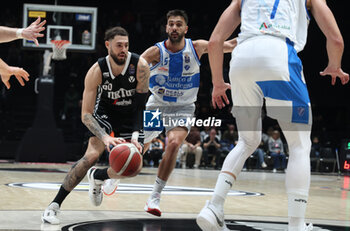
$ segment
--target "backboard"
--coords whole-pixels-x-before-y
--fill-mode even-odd
[[[51,49],[52,47],[51,40],[69,40],[71,43],[67,50],[70,51],[92,51],[95,49],[96,37],[97,13],[97,8],[93,7],[72,6],[56,5],[32,4],[23,4],[23,28],[28,26],[40,16],[42,19],[47,21],[45,26],[46,30],[43,31],[44,37],[38,38],[39,46],[36,46],[33,41],[23,40],[23,47],[39,49]]]

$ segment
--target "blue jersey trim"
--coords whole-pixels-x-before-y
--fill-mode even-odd
[[[287,41],[288,55],[288,66],[290,77],[290,81],[280,81],[276,80],[266,81],[258,81],[256,82],[261,89],[265,97],[269,97],[274,99],[281,100],[292,101],[292,121],[290,122],[309,124],[309,105],[310,101],[306,85],[302,79],[302,64],[298,56],[296,51],[292,45],[290,41]]]
[[[276,14],[276,13],[279,3],[280,0],[275,0],[274,4],[270,17],[270,19],[274,19]]]
[[[190,45],[190,47],[194,56],[195,56],[195,58],[199,66],[201,65],[200,60],[194,47],[191,39],[187,39],[190,40],[188,42]]]
[[[163,54],[161,45],[158,43],[154,44],[159,48],[160,56],[160,61],[155,65],[151,67],[150,66],[150,71],[154,70],[154,69],[160,65],[163,61]]]

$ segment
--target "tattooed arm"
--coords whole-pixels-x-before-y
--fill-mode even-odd
[[[133,102],[136,109],[135,113],[134,114],[134,123],[133,132],[134,130],[132,137],[131,142],[134,143],[141,153],[141,147],[139,143],[138,145],[138,134],[141,129],[142,129],[143,119],[143,113],[148,95],[149,85],[150,69],[148,65],[148,64],[144,58],[140,57],[138,64],[137,71],[137,77],[136,75],[137,81],[136,92],[134,98],[134,102]]]
[[[108,146],[112,145],[114,146],[118,144],[123,142],[123,139],[111,137],[104,130],[99,124],[93,116],[92,116],[96,101],[96,96],[98,87],[102,81],[102,74],[97,62],[90,69],[87,74],[85,80],[85,86],[83,95],[82,108],[82,121],[87,128],[107,146],[108,151],[110,151]]]

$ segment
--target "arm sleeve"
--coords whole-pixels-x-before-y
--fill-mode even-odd
[[[133,125],[133,131],[140,131],[143,127],[143,112],[145,108],[146,101],[148,97],[148,93],[140,93],[136,92],[134,96],[134,100],[133,102],[135,109],[134,117],[133,121],[135,121]]]

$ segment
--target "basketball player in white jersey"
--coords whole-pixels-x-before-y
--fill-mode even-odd
[[[115,146],[128,140],[136,146],[141,153],[142,151],[141,143],[143,143],[142,124],[142,117],[144,108],[148,94],[149,78],[150,69],[147,63],[143,58],[136,54],[129,51],[129,37],[127,31],[120,27],[114,27],[106,31],[105,36],[105,45],[108,51],[108,55],[99,59],[89,70],[85,78],[82,107],[82,123],[90,130],[88,146],[86,151],[83,157],[73,165],[64,180],[56,196],[43,213],[42,218],[43,222],[51,224],[59,224],[60,220],[56,217],[62,203],[69,194],[80,182],[87,174],[89,182],[89,196],[93,205],[99,206],[103,200],[102,185],[105,180],[112,178],[122,178],[111,167],[102,169],[101,168],[92,167],[97,161],[106,148],[110,152],[110,146]],[[135,175],[141,170],[141,166],[139,170]],[[114,132],[114,136],[110,135]]]
[[[312,230],[312,224],[306,226],[304,219],[308,196],[310,181],[310,161],[309,157],[311,147],[310,134],[312,121],[310,102],[302,70],[302,64],[296,53],[302,50],[306,42],[309,16],[307,10],[310,9],[318,25],[327,39],[327,50],[329,61],[328,65],[324,71],[320,72],[322,76],[331,75],[333,84],[340,78],[342,84],[348,83],[350,76],[341,70],[341,62],[344,45],[342,37],[332,13],[324,0],[270,0],[233,0],[221,16],[211,36],[209,43],[209,60],[213,75],[213,84],[212,103],[220,109],[229,103],[225,91],[231,88],[233,105],[233,113],[236,118],[239,135],[238,143],[225,159],[221,172],[218,177],[213,196],[206,204],[197,217],[197,224],[204,230],[228,230],[224,222],[224,215],[223,210],[225,199],[234,182],[241,171],[245,161],[258,146],[261,139],[261,108],[265,98],[268,115],[278,120],[280,126],[286,138],[289,148],[289,160],[286,175],[286,189],[288,197],[288,231],[295,231]],[[223,43],[234,31],[241,22],[238,44],[232,54],[229,77],[231,85],[224,83],[222,71],[223,58],[222,49]]]
[[[37,38],[45,36],[39,33],[46,29],[43,27],[47,21],[45,20],[41,22],[40,16],[39,18],[26,28],[9,28],[11,27],[0,26],[0,43],[9,42],[18,39],[25,39],[33,41],[38,46],[39,44]],[[29,81],[29,75],[23,68],[8,66],[0,57],[0,75],[2,81],[9,90],[11,86],[9,81],[11,76],[14,75],[21,86],[25,85],[23,78],[25,81]]]
[[[146,110],[159,110],[162,114],[164,120],[173,119],[177,120],[186,119],[194,115],[195,103],[199,86],[200,59],[203,54],[207,53],[208,40],[199,40],[193,41],[184,37],[188,30],[188,15],[182,10],[172,10],[167,13],[167,18],[166,33],[169,35],[167,40],[160,42],[149,48],[141,55],[151,66],[150,83],[150,90],[152,94],[149,98],[146,106]],[[161,211],[159,207],[161,193],[169,177],[175,166],[178,150],[188,134],[190,126],[169,125],[165,126],[168,143],[159,166],[156,180],[151,194],[145,206],[145,211],[156,216],[161,216]],[[162,131],[156,131],[150,132],[145,130],[145,151],[149,146],[151,140],[159,135]],[[236,40],[234,39],[225,42],[221,51],[226,52],[231,52],[236,44]],[[172,117],[168,115],[176,115]]]

